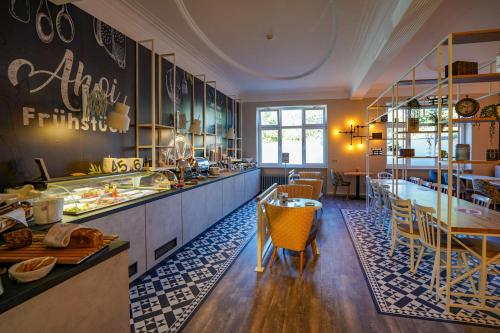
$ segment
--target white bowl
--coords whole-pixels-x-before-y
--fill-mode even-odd
[[[11,278],[21,283],[31,282],[42,278],[46,276],[53,268],[57,262],[57,258],[53,257],[39,257],[27,260],[18,263],[10,267],[8,271]],[[18,272],[17,270],[20,266],[25,265],[33,265],[34,268],[43,261],[45,261],[49,263],[37,269],[29,271],[23,272]]]

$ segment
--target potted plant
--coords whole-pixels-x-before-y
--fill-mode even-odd
[[[480,114],[480,118],[493,118],[497,120],[490,122],[489,133],[489,141],[491,148],[486,149],[486,160],[499,160],[499,150],[493,147],[493,143],[496,130],[495,131],[496,123],[500,123],[500,103],[496,104],[492,104],[482,107]]]
[[[419,125],[420,121],[419,116],[419,112],[420,104],[417,99],[411,99],[407,104],[408,109],[409,107],[409,114],[407,126],[407,131],[411,133],[415,133],[419,132]],[[417,109],[415,110],[412,109]]]

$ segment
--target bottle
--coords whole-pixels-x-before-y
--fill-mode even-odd
[[[496,59],[496,72],[499,73],[500,73],[500,50],[497,54]]]

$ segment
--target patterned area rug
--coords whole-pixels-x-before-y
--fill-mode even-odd
[[[452,313],[446,313],[444,302],[436,302],[434,293],[429,292],[428,288],[432,272],[433,260],[432,256],[424,256],[416,274],[411,274],[409,267],[409,248],[401,245],[397,247],[392,258],[388,255],[390,247],[390,240],[386,236],[387,230],[383,230],[369,221],[365,210],[356,210],[342,209],[342,213],[362,267],[375,303],[379,312],[385,314],[396,315],[429,320],[438,320],[485,326],[500,327],[500,317],[494,313],[453,308],[451,309]],[[489,283],[489,292],[500,296],[500,279],[497,275]],[[463,292],[470,292],[470,282],[465,282],[456,287]],[[500,307],[497,301],[496,307]]]
[[[254,234],[256,230],[256,201],[251,201],[216,224],[182,248],[178,252],[161,262],[135,283],[129,290],[131,320],[130,318],[131,332],[180,332],[192,315],[213,289]]]

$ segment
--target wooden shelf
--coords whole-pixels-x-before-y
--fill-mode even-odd
[[[475,117],[472,117],[468,118],[454,118],[451,120],[455,123],[472,123],[491,122],[496,122],[497,120],[496,118],[492,117],[487,118]],[[447,121],[445,122],[441,122],[444,123],[448,123]]]
[[[155,124],[155,128],[162,129],[174,129],[174,127],[173,126],[169,126],[165,125]],[[152,124],[138,124],[137,126],[140,128],[151,128],[152,126]],[[134,126],[136,125],[131,125]]]
[[[500,164],[500,160],[493,161],[481,160],[462,160],[456,161],[458,160],[452,160],[452,163],[455,164],[486,164],[493,165]]]
[[[398,158],[416,159],[436,159],[439,157],[435,156],[414,156],[410,157],[398,156]]]
[[[151,145],[142,145],[137,147],[140,149],[151,149],[154,147]],[[172,146],[156,145],[155,144],[155,148],[175,148]]]
[[[481,74],[453,75],[452,84],[463,83],[481,83],[496,82],[500,82],[500,73],[485,73]],[[438,81],[437,79],[419,79],[414,81],[416,85],[437,85]],[[402,80],[398,82],[398,86],[407,86],[413,84],[412,80]],[[443,78],[443,84],[448,84],[448,78]]]
[[[202,147],[194,147],[194,150],[203,150],[206,148]]]
[[[452,44],[459,44],[478,43],[485,42],[500,41],[500,29],[489,29],[487,30],[482,30],[463,32],[457,32],[452,34]],[[443,44],[444,45],[448,45],[448,40],[447,38]]]

